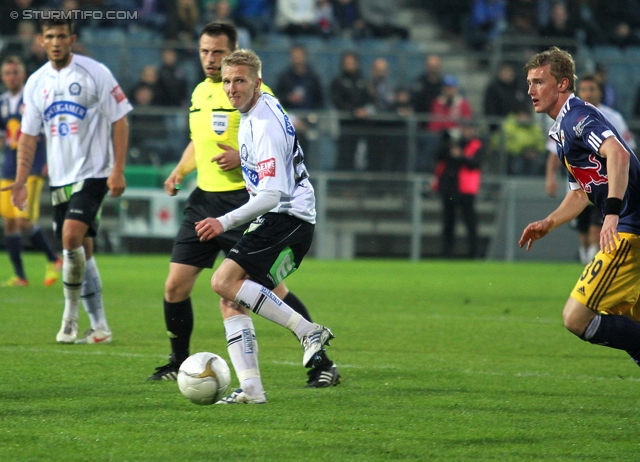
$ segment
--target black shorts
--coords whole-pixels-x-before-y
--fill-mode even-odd
[[[283,280],[298,268],[311,245],[315,226],[296,217],[281,213],[268,213],[253,221],[242,238],[226,257],[238,263],[248,274],[251,280],[261,284],[269,289],[273,289]]]
[[[602,216],[600,210],[594,204],[590,204],[576,217],[575,222],[575,228],[578,232],[583,233],[587,233],[590,226],[595,225],[602,226]]]
[[[219,252],[223,251],[226,255],[241,238],[248,224],[242,225],[226,232],[206,242],[201,242],[195,230],[195,223],[209,217],[219,217],[245,204],[249,198],[249,194],[245,189],[226,192],[206,192],[197,187],[189,197],[185,205],[184,217],[173,245],[172,251],[171,262],[183,264],[200,268],[212,268]]]
[[[86,235],[90,237],[95,237],[98,231],[101,215],[102,207],[102,203],[109,189],[106,178],[100,178],[98,179],[87,179],[73,184],[60,187],[51,187],[51,193],[53,208],[53,225],[54,231],[57,237],[61,237],[64,221],[68,219],[78,220],[88,225],[89,228]]]

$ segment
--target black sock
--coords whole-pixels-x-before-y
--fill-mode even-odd
[[[172,360],[179,365],[189,356],[190,337],[192,333],[194,320],[190,297],[180,302],[172,303],[164,300],[164,309],[165,321],[171,345],[172,353]]]
[[[35,248],[43,252],[46,256],[49,262],[55,262],[58,260],[58,256],[55,252],[51,244],[43,232],[42,229],[35,225],[34,225],[30,234],[29,237]]]
[[[582,339],[594,344],[602,345],[626,351],[636,363],[640,365],[640,324],[624,316],[618,315],[601,315],[599,314],[594,317],[581,337]]]
[[[26,279],[26,275],[24,269],[22,259],[22,238],[20,234],[16,233],[17,234],[5,235],[5,242],[7,250],[9,254],[10,259],[12,263],[15,275],[23,279]]]
[[[288,294],[284,297],[283,301],[288,305],[296,312],[300,314],[304,319],[310,322],[313,322],[309,313],[306,307],[302,301],[294,294],[292,292],[288,292]]]
[[[313,322],[309,313],[305,305],[296,295],[291,292],[289,292],[283,300],[289,306],[296,312],[300,314],[304,319],[310,322]],[[326,351],[324,348],[317,353],[317,359],[313,363],[312,367],[316,369],[323,369],[333,366],[333,361],[326,355]]]

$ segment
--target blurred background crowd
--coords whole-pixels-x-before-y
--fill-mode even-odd
[[[531,112],[522,65],[531,54],[556,44],[575,55],[580,73],[594,73],[602,87],[602,103],[620,112],[635,130],[640,107],[637,88],[640,80],[640,0],[451,0],[446,2],[429,0],[5,0],[0,7],[0,56],[18,55],[25,61],[30,74],[47,60],[37,41],[37,21],[23,18],[28,10],[103,11],[136,12],[130,19],[111,20],[94,15],[76,16],[78,43],[75,50],[104,62],[118,78],[136,109],[132,116],[131,163],[162,165],[177,161],[188,139],[187,114],[191,92],[202,77],[197,54],[197,36],[203,25],[212,20],[232,21],[239,29],[240,46],[257,50],[264,62],[264,79],[292,115],[314,168],[329,170],[405,171],[433,172],[437,163],[437,148],[457,135],[463,123],[473,123],[487,150],[482,167],[494,172],[523,175],[543,175],[546,152],[545,142],[548,123]],[[18,19],[11,19],[11,12],[19,12]]]

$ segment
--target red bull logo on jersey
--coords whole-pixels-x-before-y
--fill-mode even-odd
[[[571,166],[571,172],[573,176],[585,192],[590,193],[592,192],[591,185],[596,185],[607,184],[608,180],[607,176],[600,173],[602,166],[602,164],[593,153],[589,157],[589,161],[592,165],[584,167]]]
[[[259,181],[266,177],[276,177],[276,167],[275,158],[271,158],[264,161],[258,163],[258,171]]]

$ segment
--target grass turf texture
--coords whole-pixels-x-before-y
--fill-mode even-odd
[[[0,386],[0,460],[227,461],[527,460],[637,460],[640,447],[638,436],[640,371],[622,352],[581,342],[562,328],[561,309],[582,268],[575,264],[372,261],[330,262],[306,260],[300,271],[287,279],[290,288],[306,302],[316,320],[330,326],[337,337],[328,352],[339,364],[344,383],[330,389],[304,389],[306,377],[301,364],[301,349],[289,332],[260,318],[254,318],[260,347],[260,365],[269,403],[263,406],[195,406],[181,396],[175,383],[144,381],[155,367],[165,363],[169,348],[162,315],[163,284],[168,267],[168,256],[98,256],[107,312],[114,335],[113,345],[56,345],[63,303],[61,283],[49,288],[42,287],[44,264],[40,255],[26,255],[30,288],[0,288],[0,353],[3,359]],[[193,292],[195,324],[191,352],[212,351],[228,359],[217,299],[209,288],[210,271],[204,271]],[[0,254],[2,279],[10,276],[7,254]],[[80,312],[80,332],[89,327],[85,312]]]

